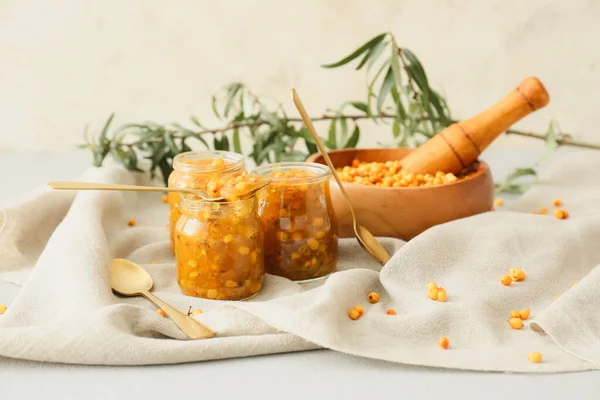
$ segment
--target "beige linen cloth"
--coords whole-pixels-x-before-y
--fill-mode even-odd
[[[596,153],[569,153],[549,166],[540,183],[521,198],[511,211],[496,211],[435,227],[406,244],[397,240],[383,239],[387,249],[396,254],[384,268],[377,266],[352,239],[341,240],[339,271],[320,284],[300,285],[279,277],[268,276],[261,294],[248,302],[225,303],[182,296],[176,285],[174,260],[168,243],[168,206],[151,194],[108,192],[44,192],[3,212],[0,239],[0,278],[24,285],[0,321],[0,356],[61,363],[129,365],[177,363],[326,348],[354,355],[416,365],[488,371],[549,372],[598,369],[600,365],[600,269],[595,267],[600,263],[600,156]],[[196,318],[219,333],[213,340],[188,341],[171,321],[156,314],[154,306],[144,299],[124,299],[110,292],[108,266],[112,257],[125,257],[144,266],[155,279],[154,293],[184,311],[190,306],[206,311]],[[117,168],[89,169],[84,180],[132,184],[140,177]],[[545,205],[552,213],[552,199],[560,196],[571,216],[567,221],[530,213]],[[511,309],[531,308],[531,316],[522,330],[512,330],[507,322]],[[448,302],[434,302],[427,297],[426,282],[432,279],[447,288]],[[512,267],[522,267],[528,278],[505,288],[498,281]],[[357,322],[347,318],[348,309],[361,304],[366,312]],[[539,350],[545,359],[539,365],[528,362],[528,353]],[[371,290],[381,293],[381,301],[373,306],[365,299]],[[450,338],[450,350],[441,350],[436,343],[442,335]],[[129,218],[137,219],[137,227],[127,227]],[[395,308],[397,316],[385,315],[388,308]]]

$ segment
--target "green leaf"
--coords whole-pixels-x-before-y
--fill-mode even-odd
[[[192,115],[190,115],[190,119],[192,122],[194,124],[199,127],[203,129],[206,129],[200,122],[196,116]]]
[[[236,153],[243,154],[242,151],[240,137],[239,129],[238,128],[234,128],[232,137],[234,146],[234,150]]]
[[[407,117],[406,110],[405,110],[399,93],[398,92],[397,88],[394,84],[391,89],[391,94],[393,99],[396,106],[396,118],[398,119],[405,120]]]
[[[333,119],[330,124],[330,126],[328,132],[328,138],[326,142],[327,147],[331,149],[337,149],[337,120]]]
[[[249,118],[252,116],[253,106],[252,101],[249,95],[245,90],[242,97],[242,106],[243,114],[245,118]]]
[[[138,165],[138,160],[136,152],[131,148],[128,148],[125,154],[126,166],[127,169],[131,171],[140,172],[145,172],[139,168]]]
[[[188,152],[192,150],[187,144],[186,141],[187,138],[182,138],[180,143],[181,145],[182,152]]]
[[[173,157],[181,152],[180,151],[180,150],[176,145],[171,134],[167,132],[164,133],[164,138],[165,142],[168,147],[170,152]]]
[[[281,161],[283,161],[302,162],[306,160],[307,156],[306,154],[299,151],[291,151],[293,152],[283,153],[281,155]]]
[[[226,105],[224,111],[224,116],[227,117],[231,108],[233,105],[235,98],[236,95],[243,85],[239,83],[235,83],[230,86],[227,95],[226,99],[227,97]]]
[[[439,120],[443,125],[445,127],[449,126],[452,122],[444,106],[444,102],[440,95],[436,92],[430,88],[429,93],[429,100],[431,104],[435,109],[438,115]]]
[[[545,160],[551,156],[555,151],[558,147],[558,141],[556,133],[555,125],[555,121],[551,120],[549,123],[547,131],[545,135],[545,145],[546,151],[543,160]]]
[[[221,117],[217,109],[216,102],[217,104],[217,99],[215,95],[214,95],[210,97],[212,98],[211,104],[212,110],[215,115],[218,119],[221,119]]]
[[[371,54],[369,57],[369,61],[367,64],[367,70],[368,70],[374,65],[381,55],[385,48],[389,43],[388,41],[383,41],[381,42],[371,49]]]
[[[346,118],[341,118],[339,119],[340,123],[341,139],[343,141],[345,141],[348,135],[348,126]]]
[[[380,89],[377,101],[377,109],[380,114],[382,112],[382,108],[387,96],[390,92],[392,87],[394,84],[394,79],[393,74],[391,66],[387,72],[382,85]]]
[[[165,186],[168,186],[168,180],[169,176],[173,170],[171,166],[171,165],[166,158],[162,158],[157,164],[161,171],[161,172]]]
[[[297,137],[298,136],[304,139],[305,144],[309,152],[309,154],[313,154],[317,152],[319,150],[318,149],[315,142],[310,133],[306,127],[302,127],[297,133]]]
[[[391,45],[391,66],[394,77],[394,81],[395,81],[397,85],[401,85],[401,72],[399,60],[398,49],[395,45]]]
[[[218,151],[222,151],[223,149],[221,140],[216,134],[213,139],[213,148]]]
[[[360,111],[365,112],[363,113],[368,114],[368,107],[366,103],[357,101],[354,101],[350,102],[351,105]]]
[[[358,125],[355,125],[354,129],[351,136],[348,139],[345,143],[343,147],[344,148],[355,148],[358,143],[360,136],[360,130]]]
[[[423,99],[424,103],[428,103],[429,93],[430,95],[430,90],[427,77],[425,72],[419,60],[410,50],[404,48],[401,50],[410,64],[406,68],[407,72],[414,80],[422,91]]]
[[[389,66],[390,62],[389,60],[386,60],[379,69],[372,80],[368,86],[367,101],[367,106],[368,110],[371,110],[371,104],[372,98],[376,97],[374,94],[373,89],[379,77],[384,70]],[[375,114],[373,117],[373,121],[377,123],[377,117]]]
[[[221,140],[222,148],[225,151],[230,151],[230,146],[228,137],[225,135],[224,134]]]
[[[400,124],[397,118],[393,122],[392,126],[392,130],[394,138],[398,138],[400,134]]]
[[[536,171],[532,168],[516,168],[508,175],[507,180],[507,181],[511,182],[518,178],[526,176],[535,176],[537,175]]]
[[[322,67],[327,68],[333,68],[341,66],[346,64],[355,59],[367,51],[381,42],[386,37],[387,33],[382,34],[378,35],[367,42],[360,47],[352,53],[346,57],[334,63],[322,65]]]
[[[114,113],[111,113],[111,114],[105,123],[102,130],[100,134],[100,137],[101,139],[106,138],[108,131],[108,129],[114,117]]]

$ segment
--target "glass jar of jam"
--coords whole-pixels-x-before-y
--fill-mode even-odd
[[[237,153],[222,151],[194,151],[182,153],[176,156],[173,161],[173,171],[170,175],[168,181],[168,187],[199,189],[205,190],[209,181],[214,178],[227,175],[236,176],[240,175],[245,169],[245,164],[243,156]],[[180,193],[169,193],[170,225],[170,236],[172,249],[174,246],[174,229],[177,222],[181,218],[180,203]]]
[[[252,297],[260,291],[265,273],[264,262],[264,236],[263,225],[257,213],[257,195],[242,200],[219,202],[207,202],[190,195],[182,194],[180,207],[182,215],[175,227],[175,247],[178,281],[183,293],[190,296],[221,300],[240,300]]]
[[[335,271],[338,257],[338,244],[337,221],[334,213],[330,195],[329,179],[331,174],[327,167],[317,163],[285,162],[258,167],[251,173],[273,179],[270,185],[258,192],[259,206],[259,214],[265,226],[265,265],[268,273],[288,278],[297,281],[308,281],[325,277]]]

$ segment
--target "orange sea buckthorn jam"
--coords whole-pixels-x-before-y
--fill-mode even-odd
[[[170,175],[168,181],[168,187],[199,189],[205,190],[209,181],[213,178],[225,175],[238,176],[244,171],[245,165],[244,159],[242,155],[236,153],[221,151],[194,151],[182,153],[176,156],[173,161],[173,171]],[[170,213],[170,231],[171,245],[174,249],[174,230],[177,222],[181,216],[180,205],[180,193],[169,193],[168,198]]]
[[[261,289],[265,272],[263,251],[264,245],[263,225],[257,213],[257,203],[256,196],[241,200],[222,202],[210,202],[199,200],[193,196],[182,195],[180,208],[182,215],[175,227],[175,250],[179,285],[184,294],[197,297],[220,300],[239,300],[251,297],[258,293]]]
[[[440,185],[455,182],[468,176],[473,172],[472,168],[468,168],[463,172],[457,176],[452,173],[446,173],[442,171],[438,171],[435,175],[431,174],[416,174],[404,171],[401,168],[400,161],[374,162],[364,162],[356,159],[351,164],[353,165],[335,169],[343,182],[355,183],[372,186],[393,187],[424,187]]]
[[[338,257],[338,243],[337,222],[331,201],[329,185],[330,172],[327,167],[320,164],[291,162],[266,165],[255,169],[252,173],[273,179],[269,186],[259,192],[259,214],[265,226],[265,265],[268,273],[288,278],[297,281],[306,281],[324,277],[335,271]]]

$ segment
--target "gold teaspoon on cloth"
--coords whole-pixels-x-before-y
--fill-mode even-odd
[[[162,309],[173,322],[191,339],[198,339],[211,338],[215,336],[215,332],[203,325],[193,318],[190,317],[171,306],[155,296],[150,291],[153,285],[153,281],[148,272],[138,265],[128,260],[117,258],[112,260],[111,265],[111,284],[112,290],[124,296],[144,296]]]
[[[305,124],[312,136],[319,150],[331,171],[332,174],[339,187],[341,192],[347,203],[352,216],[355,235],[360,245],[381,264],[385,265],[390,258],[389,254],[371,233],[364,227],[358,224],[356,216],[350,200],[325,148],[322,143],[318,134],[299,97],[293,88],[291,91],[293,101]]]

